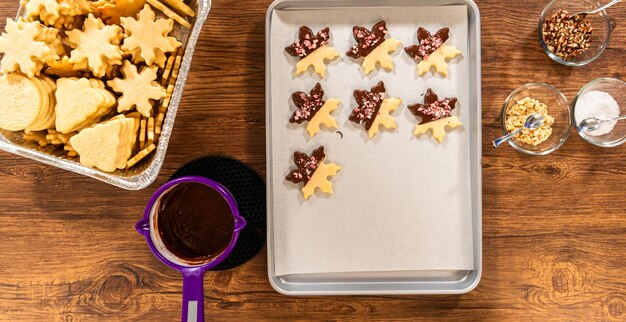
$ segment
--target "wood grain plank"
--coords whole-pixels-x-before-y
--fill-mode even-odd
[[[481,11],[483,45],[483,174],[484,270],[482,282],[472,293],[462,295],[426,296],[286,297],[273,291],[267,280],[266,250],[238,269],[205,274],[205,316],[222,321],[330,320],[382,321],[399,320],[535,321],[558,320],[599,321],[626,321],[626,184],[626,146],[606,150],[589,145],[573,132],[565,145],[551,156],[539,157],[523,156],[509,147],[491,148],[490,141],[500,134],[500,106],[511,91],[526,82],[543,81],[558,87],[571,100],[582,85],[598,76],[621,77],[624,70],[626,31],[620,24],[626,17],[626,6],[617,6],[609,12],[618,23],[608,49],[600,59],[584,68],[567,68],[554,63],[543,52],[537,40],[537,20],[546,1],[531,0],[522,3],[500,0],[477,1]],[[179,319],[181,288],[180,274],[162,265],[150,254],[141,236],[133,228],[152,192],[187,161],[208,154],[224,154],[239,158],[265,175],[264,17],[269,0],[216,0],[199,41],[162,173],[156,183],[146,190],[131,193],[73,174],[0,151],[0,321],[171,321]],[[0,16],[12,17],[18,6],[16,1],[1,1]],[[536,208],[528,208],[526,202],[532,200]]]

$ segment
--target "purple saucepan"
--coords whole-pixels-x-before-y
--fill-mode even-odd
[[[151,251],[160,261],[168,266],[181,272],[183,279],[183,288],[182,321],[191,322],[204,321],[204,310],[203,277],[204,272],[216,266],[225,260],[232,252],[237,242],[240,232],[246,225],[245,219],[241,216],[235,199],[227,189],[219,183],[207,178],[194,176],[189,176],[176,179],[165,184],[156,191],[147,205],[143,219],[138,222],[135,227],[138,232],[144,236]],[[190,182],[201,183],[217,191],[227,202],[231,209],[234,219],[234,232],[229,245],[221,254],[208,262],[197,265],[186,264],[183,260],[176,257],[165,249],[156,233],[156,223],[153,219],[156,212],[156,208],[160,200],[165,193],[177,185]]]

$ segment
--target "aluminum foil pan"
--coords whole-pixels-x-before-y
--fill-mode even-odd
[[[69,159],[64,157],[62,152],[53,147],[40,147],[37,143],[24,141],[21,132],[13,132],[0,130],[0,150],[29,158],[43,163],[91,177],[118,187],[129,190],[141,190],[153,183],[157,178],[164,161],[178,108],[190,68],[196,44],[202,28],[211,8],[211,0],[193,0],[189,4],[197,13],[190,30],[175,24],[175,29],[173,33],[183,44],[185,51],[179,74],[158,142],[157,151],[148,159],[144,160],[134,167],[127,170],[121,170],[111,173],[107,173],[97,169],[83,166],[75,159]],[[24,9],[20,9],[17,16],[22,16]]]

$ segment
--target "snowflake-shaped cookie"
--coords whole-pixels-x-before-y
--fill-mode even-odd
[[[104,77],[108,69],[113,65],[121,65],[123,53],[119,47],[122,37],[122,30],[118,25],[106,26],[99,18],[95,18],[91,13],[84,23],[83,30],[75,30],[67,31],[68,41],[73,49],[69,61],[74,64],[80,69],[88,67],[96,77]]]
[[[161,85],[156,82],[158,70],[157,66],[149,67],[144,67],[139,73],[136,66],[126,61],[121,69],[124,79],[117,78],[108,82],[108,85],[115,91],[123,95],[118,101],[118,113],[131,110],[135,105],[137,110],[145,117],[150,117],[153,110],[153,100],[159,100],[167,95],[166,91]]]
[[[60,12],[62,8],[61,3],[55,0],[28,0],[25,6],[26,12],[26,18],[31,19],[39,17],[43,22],[49,21],[53,22],[60,18]]]
[[[312,66],[317,74],[324,78],[326,68],[325,61],[331,61],[340,56],[339,53],[332,47],[328,46],[330,39],[330,32],[328,27],[321,30],[316,35],[308,26],[301,26],[299,30],[298,40],[284,49],[289,54],[295,57],[299,57],[300,61],[296,65],[296,75],[299,76]]]
[[[306,129],[311,137],[315,136],[320,130],[320,125],[324,125],[329,128],[337,128],[338,126],[335,118],[331,114],[337,107],[340,102],[338,99],[331,98],[326,101],[324,98],[324,92],[320,84],[318,82],[308,95],[304,92],[296,92],[292,94],[292,99],[297,108],[290,119],[290,123],[295,123],[300,124],[306,121],[308,122]]]
[[[371,91],[361,90],[355,90],[353,94],[358,105],[353,111],[349,118],[349,120],[358,124],[364,124],[370,138],[377,134],[381,125],[389,129],[393,129],[397,127],[395,120],[390,114],[396,110],[402,102],[399,98],[390,98],[386,99],[386,90],[383,82],[381,80],[378,84],[371,88]]]
[[[380,21],[372,27],[372,30],[370,31],[363,27],[357,26],[353,27],[353,33],[354,39],[358,42],[349,49],[346,55],[356,59],[364,57],[362,65],[366,75],[370,73],[376,68],[376,64],[380,64],[383,69],[390,72],[394,67],[392,59],[389,54],[395,51],[401,45],[400,41],[393,38],[385,39],[388,32],[385,21]]]
[[[418,64],[418,74],[421,76],[427,72],[434,66],[437,72],[445,77],[448,73],[448,65],[447,60],[451,59],[462,53],[454,47],[445,45],[445,43],[449,37],[449,28],[443,28],[439,30],[433,35],[425,29],[420,27],[417,32],[418,44],[405,48],[405,52],[415,60],[421,60]]]
[[[447,98],[439,99],[432,89],[428,89],[424,96],[424,104],[416,104],[408,106],[409,110],[415,115],[421,117],[421,120],[416,127],[414,134],[420,135],[432,130],[432,135],[440,144],[446,135],[445,128],[454,128],[462,125],[457,116],[452,116],[452,110],[456,108],[457,99],[453,97],[451,98]]]
[[[175,37],[168,36],[173,28],[173,20],[169,19],[157,19],[154,13],[147,4],[140,12],[137,20],[131,17],[121,18],[121,23],[125,30],[126,36],[122,49],[127,53],[132,54],[134,64],[135,63],[145,62],[149,66],[155,64],[163,68],[167,58],[165,54],[173,51],[182,45]]]
[[[82,21],[84,15],[91,12],[91,1],[85,0],[21,0],[25,5],[26,19],[32,21],[36,19],[39,20],[45,24],[60,29],[64,27],[73,30],[77,22]]]
[[[305,200],[314,194],[315,189],[319,188],[323,192],[330,194],[333,194],[332,184],[327,178],[337,174],[341,167],[333,163],[324,163],[326,157],[323,145],[312,151],[310,158],[306,153],[296,151],[294,154],[294,162],[297,167],[298,168],[293,170],[287,175],[286,180],[296,183],[304,183],[302,190]]]
[[[16,22],[11,19],[7,19],[6,30],[0,37],[0,53],[4,53],[1,63],[0,70],[1,73],[21,72],[32,78],[34,75],[39,75],[42,68],[45,63],[59,59],[45,42],[36,40],[40,37],[42,26],[39,22]]]

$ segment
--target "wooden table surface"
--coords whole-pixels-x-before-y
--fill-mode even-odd
[[[266,250],[246,265],[230,271],[208,272],[205,276],[206,317],[211,319],[241,321],[300,319],[325,320],[344,319],[367,320],[425,319],[476,320],[626,320],[626,145],[612,149],[597,148],[583,141],[575,132],[561,149],[546,157],[524,156],[507,146],[494,150],[489,141],[500,134],[499,115],[502,102],[513,89],[526,82],[543,81],[560,88],[570,100],[586,82],[601,76],[620,77],[624,69],[626,41],[626,5],[610,10],[618,22],[608,49],[600,59],[584,68],[567,68],[550,61],[537,42],[536,23],[546,1],[530,0],[521,5],[507,0],[478,1],[482,16],[483,56],[483,268],[483,279],[475,290],[465,295],[431,296],[288,297],[276,293],[268,283]],[[158,181],[144,191],[128,192],[84,177],[0,151],[0,321],[81,321],[85,320],[172,321],[179,319],[181,301],[181,276],[156,260],[133,228],[152,192],[183,164],[204,154],[227,154],[245,162],[265,174],[264,73],[264,19],[269,0],[216,0],[199,42],[165,163]],[[17,8],[17,0],[0,2],[0,16],[12,17]],[[528,201],[537,203],[533,210],[525,209]]]

